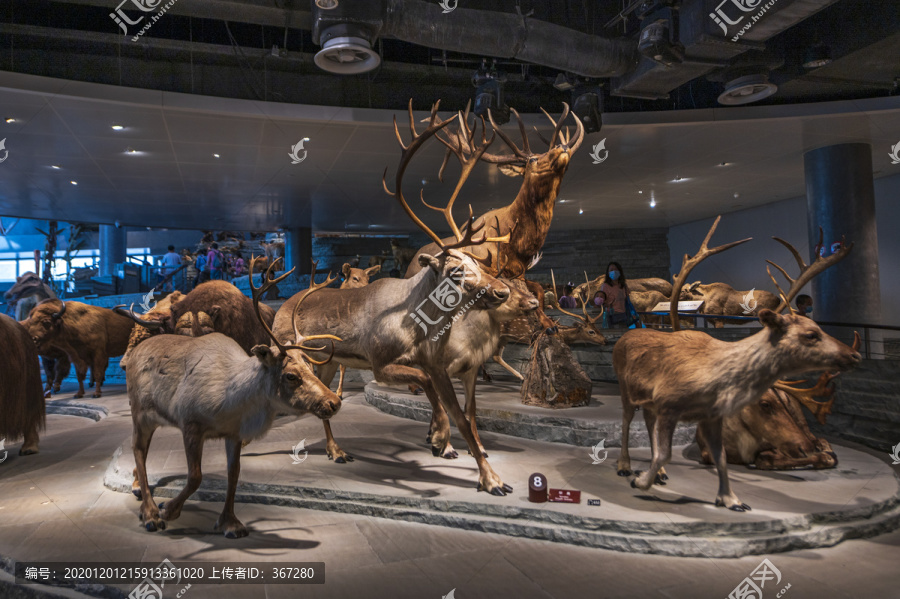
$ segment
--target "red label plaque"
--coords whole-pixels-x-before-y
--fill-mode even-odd
[[[581,495],[581,491],[576,490],[552,489],[549,489],[549,502],[576,503],[580,503]]]

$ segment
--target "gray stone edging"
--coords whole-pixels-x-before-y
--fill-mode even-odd
[[[45,402],[47,414],[65,415],[81,417],[97,421],[107,417],[109,412],[107,407],[90,404],[79,403],[68,400],[54,400]]]
[[[476,414],[477,425],[479,430],[509,435],[521,438],[547,442],[563,443],[579,447],[591,447],[600,439],[605,439],[605,447],[621,447],[621,421],[601,421],[589,422],[574,419],[561,415],[559,411],[547,410],[546,414],[537,415],[495,409],[488,407],[478,407]],[[413,399],[401,392],[394,393],[376,384],[366,384],[365,389],[366,401],[381,412],[421,422],[431,422],[431,410],[428,401]],[[650,447],[650,439],[642,418],[635,418],[631,425],[630,448]],[[687,445],[693,442],[696,425],[681,423],[677,426],[672,445]]]
[[[391,496],[284,485],[239,483],[236,501],[362,515],[578,545],[611,550],[683,557],[736,557],[834,545],[846,539],[871,537],[900,528],[900,491],[889,499],[868,507],[808,514],[777,520],[725,523],[696,522],[688,523],[658,522],[635,522],[589,517],[534,508]],[[121,473],[117,464],[123,450],[119,447],[114,454],[104,478],[104,485],[114,491],[131,493],[131,471]],[[224,502],[226,482],[212,479],[204,482],[192,499],[201,501]],[[182,484],[168,484],[153,488],[153,496],[171,498],[181,490]]]

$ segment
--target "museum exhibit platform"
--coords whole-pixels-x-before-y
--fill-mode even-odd
[[[698,464],[689,427],[679,433],[667,484],[645,492],[631,488],[628,479],[616,475],[617,448],[599,452],[600,464],[591,458],[591,447],[606,437],[612,444],[622,415],[610,387],[599,388],[591,407],[567,410],[550,410],[511,405],[517,397],[506,383],[479,386],[479,421],[486,425],[481,435],[493,470],[515,490],[503,498],[476,491],[477,469],[458,432],[451,425],[453,446],[461,453],[456,460],[433,457],[426,441],[427,425],[417,420],[424,412],[425,398],[372,383],[361,393],[350,391],[332,425],[337,442],[356,461],[339,465],[327,459],[322,424],[313,417],[279,419],[267,436],[244,447],[236,502],[311,509],[390,519],[627,552],[674,556],[730,558],[836,545],[846,539],[871,537],[900,528],[900,482],[889,465],[865,451],[834,444],[840,465],[833,470],[760,471],[730,465],[732,488],[753,510],[742,514],[713,506],[718,483],[715,469]],[[181,434],[176,429],[162,428],[155,433],[148,457],[148,472],[155,499],[172,498],[184,486],[186,466]],[[210,441],[204,451],[202,486],[190,501],[221,502],[225,494],[225,458],[223,441]],[[131,494],[133,460],[129,421],[122,419],[123,441],[110,460],[104,483],[108,489]],[[581,503],[529,503],[527,481],[536,472],[547,476],[549,488],[581,491]],[[647,468],[650,451],[639,435],[632,453],[633,468]],[[519,431],[521,437],[487,431],[490,422]],[[558,436],[572,422],[580,431],[567,442]],[[494,404],[495,394],[513,396]],[[136,523],[139,503],[133,502]]]

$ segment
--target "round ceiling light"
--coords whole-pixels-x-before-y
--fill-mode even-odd
[[[735,79],[727,83],[725,91],[718,98],[718,103],[725,105],[740,105],[752,103],[768,97],[774,94],[778,89],[776,85],[770,82],[765,74],[753,74]]]
[[[319,8],[325,10],[331,10],[337,8],[338,4],[338,0],[315,0],[315,5]]]
[[[371,44],[365,39],[357,37],[334,37],[324,43],[322,49],[314,56],[314,61],[318,67],[328,72],[343,75],[366,73],[378,67],[381,61],[380,56],[371,48]]]

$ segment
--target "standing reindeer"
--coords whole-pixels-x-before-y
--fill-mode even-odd
[[[228,538],[240,538],[249,532],[234,514],[235,493],[240,471],[241,444],[262,437],[270,428],[277,412],[298,414],[311,413],[323,419],[333,416],[341,406],[341,400],[315,377],[308,362],[317,363],[306,356],[305,351],[316,350],[303,344],[318,339],[341,340],[333,335],[302,336],[295,322],[287,343],[279,343],[260,314],[259,300],[267,289],[287,277],[293,270],[275,279],[272,263],[260,288],[253,288],[253,302],[259,322],[269,333],[274,345],[255,345],[249,357],[236,341],[220,333],[195,337],[160,335],[147,339],[133,349],[127,371],[127,388],[134,425],[133,448],[142,501],[140,518],[149,532],[166,528],[166,522],[179,518],[184,503],[199,487],[202,479],[201,462],[203,445],[207,439],[224,438],[228,460],[228,484],[224,509],[214,527]],[[174,425],[182,431],[189,472],[185,487],[175,498],[157,507],[150,492],[146,468],[147,453],[154,430],[165,425]],[[298,309],[304,299],[334,279],[303,292],[295,304]]]
[[[679,421],[698,421],[698,435],[703,437],[718,471],[719,488],[715,503],[736,511],[750,510],[730,488],[723,438],[723,419],[758,399],[781,378],[814,370],[848,370],[860,362],[860,355],[853,349],[823,332],[812,320],[801,316],[780,314],[804,285],[817,274],[845,257],[853,246],[845,245],[828,259],[819,257],[807,267],[794,247],[780,239],[774,238],[790,249],[802,270],[796,280],[772,262],[791,283],[789,292],[784,294],[776,310],[762,310],[758,315],[763,327],[758,333],[737,342],[720,341],[700,331],[679,331],[676,301],[690,271],[705,258],[745,242],[747,239],[708,249],[707,245],[720,221],[718,216],[694,257],[684,256],[681,270],[675,278],[671,299],[672,333],[639,328],[626,332],[614,347],[613,362],[619,381],[623,410],[622,450],[617,466],[620,477],[632,474],[628,446],[629,429],[636,407],[642,408],[651,440],[652,459],[649,468],[631,481],[632,487],[648,490],[654,481],[662,482],[656,475],[671,459],[673,433]]]
[[[558,123],[544,111],[554,127],[547,152],[540,154],[532,152],[521,118],[515,110],[511,109],[518,121],[523,145],[521,149],[489,118],[494,130],[513,152],[512,156],[482,153],[481,160],[497,165],[504,174],[523,177],[522,185],[513,203],[502,208],[490,211],[474,221],[474,226],[485,229],[487,235],[510,235],[507,244],[487,243],[480,246],[464,248],[484,263],[490,265],[504,265],[499,274],[504,277],[515,278],[522,275],[543,245],[552,220],[554,207],[559,188],[572,156],[580,146],[584,138],[584,126],[574,113],[577,129],[574,139],[560,129],[570,112],[566,103]],[[439,175],[441,179],[451,153],[460,158],[475,156],[474,131],[468,127],[468,107],[466,113],[459,116],[459,126],[456,132],[443,132],[438,138],[448,149]],[[418,255],[433,255],[441,249],[436,241],[420,249]],[[407,279],[417,273],[421,267],[414,259],[406,273]]]
[[[441,248],[435,255],[423,254],[416,258],[422,269],[408,279],[383,278],[357,289],[324,289],[309,299],[297,314],[298,327],[312,333],[331,333],[344,339],[334,347],[334,363],[319,370],[323,382],[329,384],[339,363],[348,367],[372,370],[377,380],[385,383],[403,385],[414,384],[422,387],[440,421],[437,432],[432,436],[433,455],[456,457],[449,443],[448,413],[452,416],[479,467],[479,489],[503,496],[511,490],[490,467],[457,400],[447,368],[452,359],[446,350],[451,336],[446,333],[462,306],[470,311],[495,309],[506,301],[511,293],[507,285],[481,268],[474,259],[459,249],[504,240],[484,235],[473,238],[483,227],[472,226],[472,217],[464,235],[451,215],[452,205],[475,164],[493,140],[484,139],[466,164],[447,207],[442,211],[454,235],[454,243],[445,242],[422,222],[409,206],[402,192],[402,178],[411,159],[426,141],[452,121],[437,119],[438,102],[432,108],[429,124],[422,133],[417,133],[410,108],[411,142],[404,144],[395,120],[395,133],[403,149],[393,193],[384,180],[385,191],[397,199],[406,213]],[[276,337],[281,339],[290,333],[289,314],[293,314],[298,299],[295,295],[278,310],[274,328]],[[327,449],[331,456],[341,450],[335,445]]]

